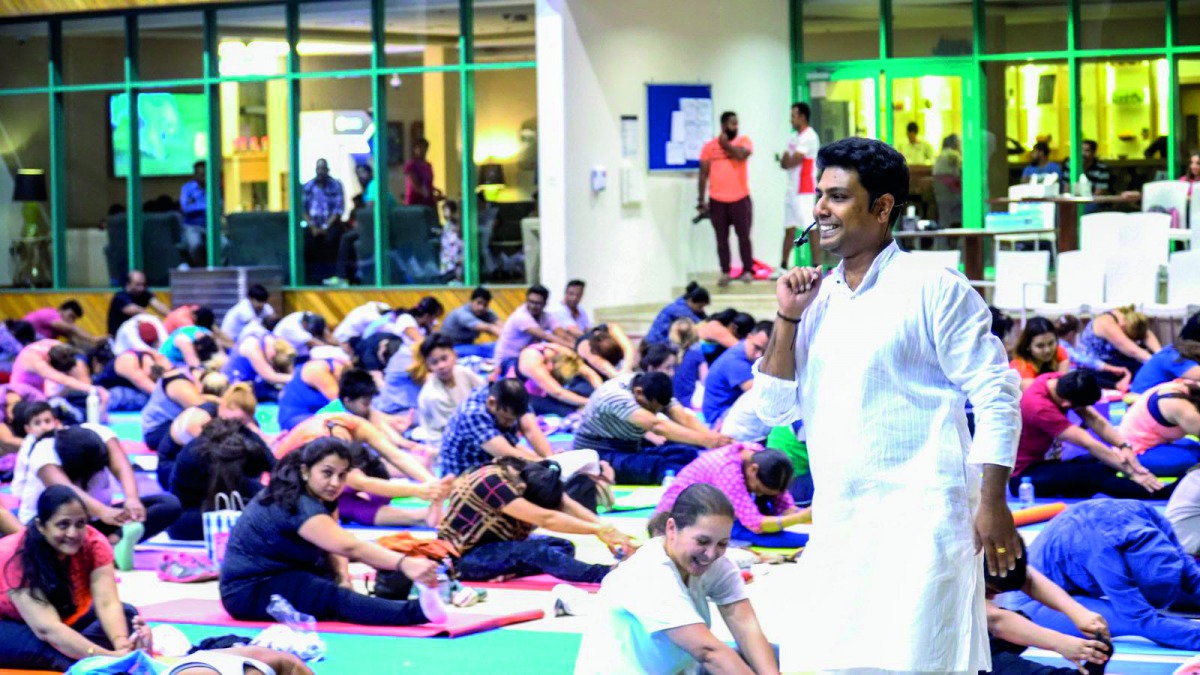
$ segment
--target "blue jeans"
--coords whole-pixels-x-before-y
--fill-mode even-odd
[[[1149,449],[1139,457],[1141,464],[1151,472],[1160,477],[1181,477],[1186,474],[1187,470],[1200,462],[1200,443],[1185,438],[1173,443],[1160,445]]]
[[[588,564],[576,559],[574,546],[570,541],[555,537],[537,536],[521,541],[495,542],[474,547],[462,556],[458,564],[459,577],[465,581],[486,581],[502,575],[530,576],[540,574],[549,574],[565,581],[599,583],[613,568],[607,565]]]
[[[814,485],[811,472],[795,476],[789,490],[795,504],[802,507],[811,505],[813,499],[814,489]]]
[[[494,358],[495,346],[495,342],[475,344],[459,344],[454,346],[454,350],[459,357],[474,356],[489,359]]]
[[[64,671],[70,668],[77,660],[67,657],[48,643],[40,640],[24,622],[7,620],[1,620],[0,628],[0,668]],[[90,641],[104,649],[111,649],[112,646],[93,608],[75,622],[72,627]],[[132,605],[123,604],[127,625],[127,632],[132,632],[132,619],[139,614]]]
[[[772,533],[756,533],[735,521],[732,530],[731,539],[746,542],[754,546],[773,548],[799,548],[807,545],[809,538],[809,534],[784,531]]]
[[[685,466],[696,459],[702,448],[684,444],[667,443],[661,446],[643,444],[639,447],[636,442],[625,444],[607,439],[588,438],[581,444],[577,436],[575,449],[589,448],[596,450],[600,460],[606,461],[613,467],[615,474],[615,483],[623,485],[661,485],[666,471],[673,471],[677,474]]]
[[[124,412],[139,411],[145,406],[149,399],[149,395],[137,389],[123,386],[109,388],[109,397],[108,412]]]

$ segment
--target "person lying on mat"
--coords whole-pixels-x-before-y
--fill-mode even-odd
[[[257,437],[261,445],[265,445],[270,441],[258,427],[256,420],[257,402],[250,384],[244,382],[230,386],[222,395],[219,401],[208,401],[182,411],[172,422],[156,449],[158,460],[156,475],[160,485],[165,489],[169,488],[176,460],[183,447],[196,438],[211,421],[218,418],[238,421],[246,432]]]
[[[436,459],[436,449],[410,440],[400,433],[409,423],[406,416],[396,416],[385,413],[372,406],[380,393],[374,379],[369,373],[357,368],[351,368],[344,371],[339,379],[338,397],[318,411],[317,415],[336,414],[350,414],[366,420],[391,444],[418,458],[426,468],[432,468]]]
[[[278,398],[278,421],[282,430],[289,430],[301,421],[310,417],[332,401],[338,400],[338,385],[340,376],[350,365],[350,357],[339,348],[318,347],[313,350],[312,358],[294,371],[291,378],[282,390]]]
[[[659,533],[604,579],[598,597],[605,611],[585,628],[575,668],[576,675],[619,673],[691,673],[699,666],[712,673],[772,675],[780,673],[773,650],[764,634],[744,588],[744,582],[736,565],[724,556],[735,520],[734,510],[728,499],[714,486],[696,483],[679,494],[670,511],[659,514],[651,523],[651,534]],[[740,651],[736,651],[714,635],[711,629],[710,601],[716,604]]]
[[[164,373],[162,378],[157,381],[147,403],[143,408],[141,414],[143,440],[148,448],[156,449],[166,435],[174,419],[186,409],[197,406],[210,399],[203,395],[197,377],[191,368],[185,367],[170,370]]]
[[[1180,544],[1167,519],[1152,505],[1133,500],[1105,498],[1080,502],[1048,522],[1029,548],[1029,563],[1088,609],[1103,616],[1113,636],[1139,636],[1166,647],[1194,651],[1200,650],[1200,623],[1161,614],[1176,603],[1200,603],[1200,565]],[[1079,629],[1066,617],[1027,595],[1019,597],[1011,608],[1024,612],[1036,624],[1071,635],[1080,635]]]
[[[561,533],[594,535],[614,553],[622,549],[627,555],[635,548],[631,539],[612,526],[602,525],[596,515],[565,494],[559,465],[551,460],[533,462],[514,457],[502,457],[493,464],[482,466],[464,475],[454,484],[444,517],[439,528],[438,537],[453,544],[462,554],[456,568],[464,581],[485,581],[497,578],[549,574],[565,581],[578,582],[599,582],[613,569],[613,565],[591,564],[576,560],[574,543],[557,537],[529,536],[538,527]]]
[[[133,469],[114,432],[101,425],[84,424],[55,430],[40,437],[27,455],[18,457],[14,473],[13,493],[20,501],[18,519],[26,523],[34,516],[38,498],[49,486],[60,485],[74,489],[93,517],[93,527],[107,535],[112,544],[118,547],[118,566],[122,569],[132,569],[132,546],[164,530],[181,515],[179,501],[171,494],[140,495]],[[120,486],[125,501],[113,505],[113,483]]]
[[[719,447],[733,443],[732,439],[708,428],[674,399],[671,379],[665,373],[639,373],[619,377],[605,383],[593,393],[585,408],[574,441],[574,448],[596,450],[601,459],[612,465],[617,484],[638,485],[660,484],[667,470],[677,472],[695,459],[700,449]],[[648,441],[647,434],[653,434]]]
[[[172,367],[169,361],[158,351],[134,349],[112,356],[110,351],[99,373],[93,377],[93,383],[109,391],[109,411],[139,411],[146,405],[158,379]],[[103,345],[101,350],[107,350],[109,346]]]
[[[1017,371],[1021,378],[1022,392],[1032,384],[1038,375],[1056,372],[1065,374],[1070,368],[1069,357],[1065,349],[1059,346],[1054,326],[1049,320],[1042,317],[1031,317],[1021,332],[1012,353],[1010,367]]]
[[[572,350],[557,344],[543,342],[524,348],[516,362],[503,376],[521,380],[529,394],[531,408],[535,414],[566,416],[576,412],[586,404],[593,391],[603,383],[603,379]]]
[[[278,399],[280,389],[292,379],[293,365],[296,353],[291,344],[263,330],[261,334],[244,336],[232,352],[222,371],[228,376],[231,382],[248,382],[252,384],[257,398],[264,402],[274,401]]]
[[[784,548],[804,546],[807,536],[801,540],[784,531],[792,525],[812,522],[811,508],[798,509],[788,491],[795,473],[792,461],[782,452],[751,443],[737,443],[705,452],[682,469],[664,494],[656,510],[656,514],[669,513],[682,491],[694,484],[704,483],[716,486],[732,503],[736,519],[733,526],[732,537],[738,540],[747,540],[757,545]]]
[[[262,476],[272,470],[276,461],[268,446],[256,435],[247,429],[243,420],[218,416],[205,425],[200,434],[185,445],[175,459],[168,485],[170,493],[179,500],[182,511],[178,519],[166,529],[171,539],[193,541],[204,539],[202,512],[216,510],[216,496],[238,494],[247,503],[263,489]]]
[[[1120,433],[1130,444],[1143,466],[1155,474],[1176,477],[1184,475],[1190,468],[1200,462],[1200,443],[1194,439],[1200,432],[1200,383],[1183,379],[1154,386],[1148,390],[1131,405],[1121,421]]]
[[[496,459],[508,456],[534,461],[552,456],[554,451],[538,424],[537,417],[529,408],[529,395],[523,383],[513,378],[505,378],[487,386],[476,389],[458,408],[448,421],[439,456],[443,474],[463,475],[469,471]],[[523,435],[529,447],[518,444]]]
[[[1120,498],[1162,498],[1168,496],[1173,486],[1164,486],[1152,472],[1142,465],[1132,447],[1121,435],[1093,406],[1100,399],[1101,390],[1093,371],[1080,369],[1063,374],[1054,373],[1041,375],[1022,394],[1020,404],[1022,422],[1015,463],[1009,483],[1011,494],[1016,495],[1022,477],[1031,478],[1036,494],[1043,497],[1087,498],[1099,493]],[[1062,461],[1064,449],[1083,448],[1090,455],[1068,461]],[[1099,435],[1099,440],[1082,427],[1074,425],[1066,415],[1073,410],[1082,420],[1084,425]]]
[[[1083,672],[1087,675],[1099,675],[1113,653],[1108,625],[1103,616],[1086,608],[1034,568],[1028,566],[1026,555],[1017,559],[1016,567],[1005,576],[991,575],[984,567],[987,620],[993,672],[1011,675],[1072,675]],[[997,594],[1020,591],[1067,618],[1084,638],[1068,635],[1035,624],[1024,614],[999,607],[993,600]],[[1056,652],[1072,663],[1074,668],[1053,668],[1025,659],[1020,656],[1029,646]]]
[[[55,484],[39,494],[24,531],[0,539],[0,647],[0,668],[64,671],[83,658],[96,655],[123,656],[137,649],[150,649],[150,631],[133,607],[120,601],[114,567],[112,546],[103,534],[88,524],[91,517],[79,494],[69,487]]]
[[[457,365],[457,355],[454,342],[447,336],[435,332],[422,342],[419,349],[420,358],[429,374],[426,378],[417,399],[417,422],[420,428],[425,430],[430,446],[439,448],[449,419],[460,404],[476,389],[484,385],[485,379],[470,369]]]
[[[446,497],[455,476],[449,475],[439,480],[425,466],[422,461],[392,444],[378,428],[362,416],[347,412],[319,414],[302,422],[277,441],[274,450],[276,458],[282,459],[317,439],[332,437],[362,448],[362,456],[356,455],[346,480],[346,489],[338,501],[341,521],[370,526],[408,526],[431,519],[436,524],[437,509],[406,509],[390,506],[391,500],[398,497],[415,497],[438,504]],[[392,481],[384,461],[395,467],[401,474],[417,482]],[[367,382],[374,386],[368,375]]]
[[[275,593],[289,601],[294,608],[321,621],[337,621],[367,625],[409,625],[444,622],[446,614],[437,590],[437,561],[403,555],[360,539],[337,525],[337,504],[352,468],[350,444],[336,438],[320,438],[290,453],[273,470],[269,486],[246,507],[231,531],[219,583],[222,606],[237,620],[273,621],[266,608]],[[417,583],[418,599],[410,601],[387,600],[354,592],[348,566],[350,560],[361,562],[381,571],[398,571]]]
[[[1139,370],[1130,387],[1130,391],[1140,394],[1157,385],[1180,378],[1196,381],[1200,381],[1200,311],[1189,319],[1174,342],[1153,355]]]

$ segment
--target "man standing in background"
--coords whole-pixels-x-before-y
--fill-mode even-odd
[[[730,111],[721,114],[721,133],[702,147],[700,158],[698,208],[701,213],[708,212],[716,235],[721,274],[718,285],[725,288],[730,282],[731,257],[729,246],[729,231],[731,224],[737,235],[742,266],[741,279],[748,283],[753,279],[753,258],[750,236],[752,221],[752,210],[748,184],[747,161],[754,149],[750,138],[739,134],[737,114]]]
[[[791,124],[793,131],[786,149],[779,159],[780,165],[787,173],[785,196],[785,231],[781,262],[772,278],[778,279],[788,269],[797,229],[803,229],[813,218],[816,184],[816,156],[820,146],[818,134],[809,124],[810,108],[807,103],[798,102],[791,105]],[[810,264],[819,264],[819,237],[811,237],[809,244],[811,253]]]
[[[193,166],[193,179],[182,186],[180,197],[180,202],[183,219],[182,243],[187,253],[187,262],[194,266],[202,266],[205,262],[205,251],[207,202],[206,161],[197,161]]]

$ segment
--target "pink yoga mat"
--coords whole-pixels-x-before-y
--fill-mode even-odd
[[[154,454],[143,441],[137,441],[121,439],[119,442],[123,450],[128,454],[149,455]]]
[[[570,582],[562,580],[547,574],[541,574],[524,577],[520,577],[503,582],[482,582],[472,581],[462,582],[469,587],[497,588],[517,590],[539,590],[548,591],[560,584],[565,584],[576,587],[589,592],[595,592],[599,590],[601,585],[597,583],[577,582]]]
[[[335,622],[318,622],[318,632],[401,637],[458,637],[543,618],[544,612],[540,610],[532,610],[505,615],[490,615],[459,613],[452,610],[446,622],[440,625],[426,624],[411,626],[368,626]],[[251,628],[268,628],[273,622],[235,620],[226,613],[219,601],[190,599],[158,603],[140,607],[140,613],[144,620],[153,622],[210,625]]]

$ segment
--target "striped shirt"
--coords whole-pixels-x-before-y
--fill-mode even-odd
[[[463,555],[476,546],[490,543],[527,540],[535,526],[505,514],[502,509],[510,503],[522,497],[523,488],[505,467],[494,465],[481,467],[458,479],[449,498],[448,506],[438,533],[439,538],[452,543]]]
[[[582,420],[576,431],[575,448],[608,449],[607,445],[598,447],[593,443],[589,443],[588,439],[604,439],[637,443],[647,431],[631,421],[632,415],[642,408],[635,398],[630,386],[635,374],[628,374],[608,381],[595,390],[582,412]],[[667,409],[676,404],[673,398]]]

